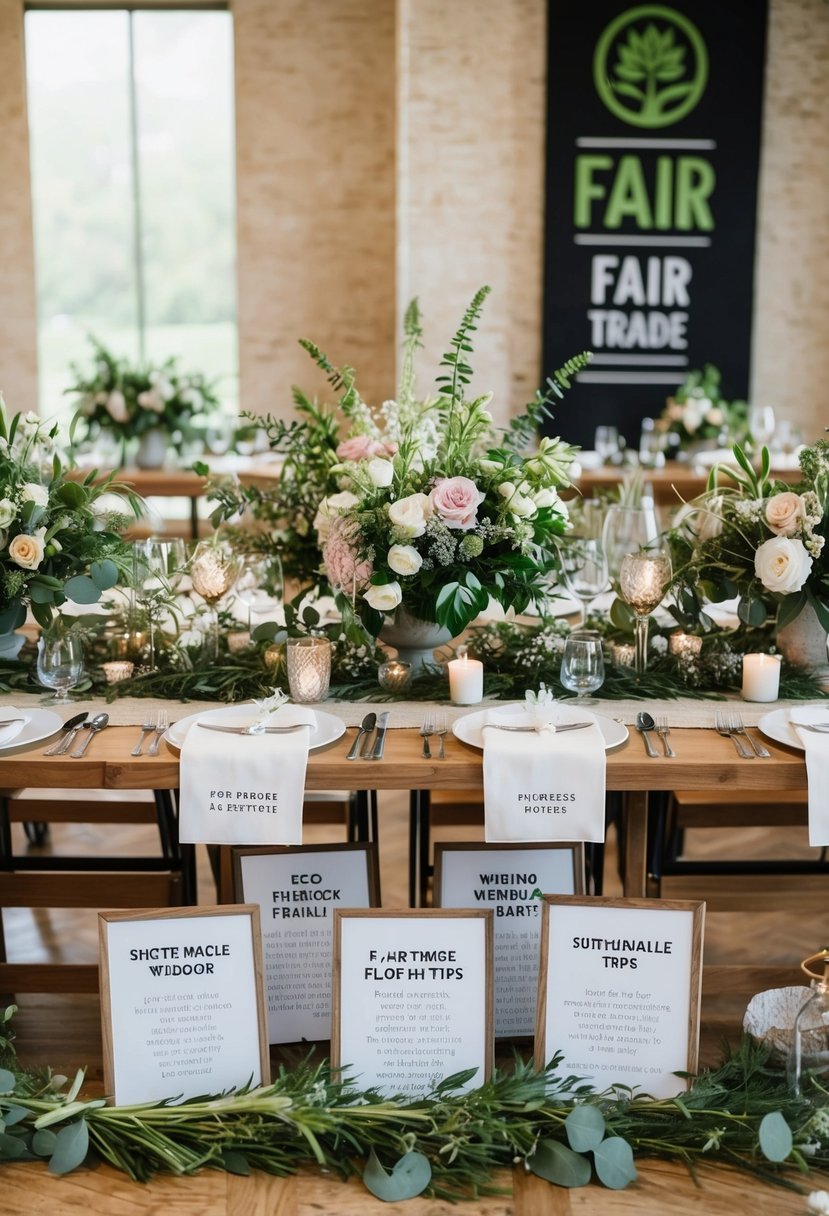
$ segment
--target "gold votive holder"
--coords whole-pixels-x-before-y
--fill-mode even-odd
[[[250,632],[246,630],[244,631],[237,631],[228,633],[226,639],[229,653],[236,654],[242,652],[250,646],[251,639]]]
[[[133,674],[135,664],[131,661],[125,660],[113,660],[102,663],[102,670],[105,676],[107,683],[114,684],[129,679]]]
[[[291,699],[296,703],[320,702],[326,696],[329,686],[331,670],[331,643],[327,638],[315,637],[303,637],[287,639],[287,672]]]
[[[378,682],[383,689],[390,692],[400,692],[404,690],[410,685],[412,678],[412,664],[398,660],[390,660],[381,664],[378,669]]]
[[[698,636],[689,634],[682,631],[676,631],[670,635],[668,643],[670,655],[692,659],[698,657],[702,648],[703,639]]]
[[[285,653],[285,646],[281,643],[273,643],[266,648],[263,654],[263,660],[266,667],[272,670],[280,666],[284,659]]]
[[[609,648],[611,660],[614,665],[620,667],[632,667],[635,662],[635,645],[628,643],[611,643]]]

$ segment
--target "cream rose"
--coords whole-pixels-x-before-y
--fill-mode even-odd
[[[799,591],[804,585],[812,570],[812,559],[800,540],[781,536],[772,538],[760,545],[755,554],[755,573],[764,587],[770,591],[787,594]]]
[[[159,414],[163,413],[165,406],[165,402],[158,388],[154,388],[141,392],[137,398],[138,404],[151,412]]]
[[[389,518],[392,524],[402,533],[412,538],[423,535],[426,529],[426,524],[433,516],[434,510],[430,497],[421,493],[417,493],[393,502],[389,508]]]
[[[448,528],[468,531],[477,524],[477,509],[485,497],[472,480],[461,475],[440,480],[431,491],[430,497],[434,510],[441,518]]]
[[[0,502],[0,527],[6,528],[14,519],[16,514],[16,508],[14,503],[8,498],[3,498]]]
[[[553,488],[543,488],[532,494],[532,498],[537,508],[546,508],[551,507],[559,503],[559,497],[557,491]]]
[[[349,491],[343,491],[323,499],[319,505],[313,524],[322,544],[327,540],[331,529],[331,523],[338,513],[350,509],[359,503],[359,498]]]
[[[722,534],[723,522],[721,514],[723,503],[722,496],[718,495],[710,500],[710,510],[700,510],[694,522],[695,531],[699,542],[706,543]]]
[[[770,529],[778,536],[790,537],[794,535],[805,516],[804,504],[801,496],[791,491],[786,491],[773,496],[767,501],[765,509],[765,519]]]
[[[397,608],[402,601],[402,589],[397,581],[386,584],[369,586],[364,593],[364,598],[373,609],[382,612],[389,612]]]
[[[44,558],[44,544],[45,528],[39,528],[32,534],[21,533],[13,539],[9,547],[9,558],[23,569],[34,570],[38,568]]]
[[[413,546],[396,544],[390,547],[387,556],[387,563],[394,572],[402,576],[411,576],[417,573],[422,565],[423,558]]]
[[[37,505],[43,507],[48,506],[48,492],[45,487],[37,483],[27,483],[22,487],[21,496],[22,501],[32,501]]]
[[[392,462],[386,459],[375,457],[368,462],[367,469],[370,480],[375,487],[382,488],[388,487],[392,483],[394,470]]]
[[[125,396],[120,390],[114,390],[108,396],[106,402],[106,409],[115,422],[123,423],[128,420],[128,413]]]

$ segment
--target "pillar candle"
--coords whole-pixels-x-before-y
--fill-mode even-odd
[[[781,660],[779,656],[758,653],[744,655],[742,666],[742,694],[744,701],[769,702],[778,699]]]
[[[459,657],[450,661],[448,665],[451,701],[455,704],[468,705],[479,703],[483,697],[483,664],[480,660],[470,659],[466,653],[459,650]]]

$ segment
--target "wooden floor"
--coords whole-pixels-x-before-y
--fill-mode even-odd
[[[404,1212],[404,1206],[375,1202],[359,1184],[348,1185],[308,1172],[296,1180],[242,1179],[211,1171],[193,1179],[161,1179],[143,1188],[104,1167],[56,1181],[39,1166],[16,1166],[3,1168],[0,1208],[4,1214],[102,1212],[118,1216],[141,1212],[289,1216],[314,1216]],[[486,1216],[539,1216],[652,1213],[705,1213],[711,1216],[742,1211],[778,1216],[804,1212],[803,1197],[759,1185],[719,1170],[704,1174],[701,1191],[680,1168],[647,1162],[635,1187],[617,1194],[596,1186],[567,1192],[518,1174],[501,1178],[508,1197],[475,1201],[467,1210]],[[781,965],[789,983],[800,983],[798,962],[824,945],[828,927],[824,901],[819,906],[796,913],[718,914],[707,918],[705,964],[750,963]],[[102,1079],[99,1000],[92,996],[25,996],[15,1021],[20,1059],[28,1064],[47,1064],[64,1073],[83,1065],[93,1086]],[[9,961],[95,962],[97,947],[97,920],[94,912],[15,909],[3,913]],[[402,794],[381,794],[381,885],[384,907],[405,907],[407,886],[407,799]],[[710,831],[690,834],[688,852],[694,856],[721,855],[738,847],[741,855],[806,856],[801,830],[756,829],[738,834]],[[719,1060],[724,1039],[737,1040],[748,993],[703,993],[701,1063]],[[84,825],[53,825],[50,846],[54,851],[79,852],[99,846],[101,829]],[[139,826],[107,828],[107,851],[150,852],[156,847],[154,828]],[[214,903],[215,893],[205,850],[199,850],[199,903]],[[465,1209],[419,1199],[405,1205],[406,1216],[430,1216]],[[620,894],[612,829],[605,860],[605,894]],[[480,828],[443,828],[439,839],[481,839]],[[305,834],[309,843],[342,838],[335,827],[318,827]],[[15,828],[16,849],[25,847],[20,827]]]

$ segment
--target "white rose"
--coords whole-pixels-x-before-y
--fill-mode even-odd
[[[23,569],[33,570],[38,568],[44,558],[44,539],[46,527],[37,529],[33,534],[21,533],[13,539],[9,547],[9,558]]]
[[[559,497],[557,491],[553,488],[543,488],[533,493],[532,498],[538,508],[546,508],[555,505],[559,502]]]
[[[723,522],[721,514],[723,503],[722,496],[718,495],[710,500],[710,510],[700,510],[694,525],[699,542],[706,543],[722,534]]]
[[[23,502],[30,501],[34,502],[38,506],[44,507],[48,506],[48,492],[45,487],[37,483],[27,483],[22,487],[21,498]]]
[[[421,567],[423,558],[413,546],[395,544],[389,550],[387,556],[387,563],[394,572],[402,576],[410,576],[416,574]]]
[[[812,559],[801,541],[780,536],[772,538],[760,545],[755,554],[755,573],[764,587],[770,591],[787,594],[799,591],[804,585],[812,570]]]
[[[479,469],[483,472],[489,474],[496,474],[504,468],[503,462],[485,458],[478,461]]]
[[[401,532],[412,538],[423,535],[426,529],[426,524],[435,512],[429,496],[421,493],[417,493],[398,500],[389,506],[389,518],[393,525]]]
[[[381,612],[391,612],[402,602],[402,589],[397,581],[382,585],[370,585],[364,593],[364,597],[370,606],[374,609]]]
[[[538,509],[536,503],[529,497],[519,493],[515,493],[510,499],[507,504],[508,510],[514,515],[520,518],[530,518],[536,514]]]
[[[793,536],[806,514],[803,501],[801,496],[791,491],[786,491],[773,496],[767,501],[765,509],[765,519],[770,529],[778,536]]]
[[[3,498],[0,502],[0,527],[6,528],[14,519],[16,514],[16,508],[14,503],[8,498]]]
[[[370,480],[375,487],[382,488],[389,486],[393,479],[393,466],[391,461],[377,457],[372,459],[368,462],[367,469]]]
[[[343,491],[324,498],[320,503],[313,524],[322,544],[326,541],[330,533],[332,520],[339,512],[347,510],[359,504],[359,498],[349,491]]]
[[[128,413],[125,396],[120,390],[114,390],[108,396],[106,402],[106,408],[113,420],[120,423],[125,423],[128,419]]]

